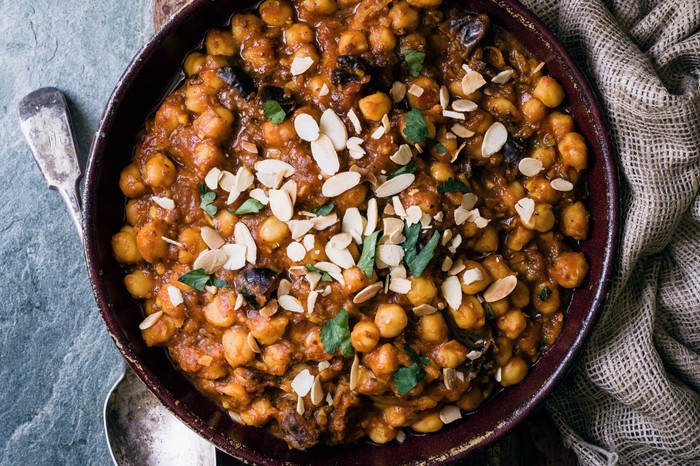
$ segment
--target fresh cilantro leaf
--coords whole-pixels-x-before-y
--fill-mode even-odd
[[[423,68],[425,57],[425,53],[420,51],[407,49],[402,51],[407,64],[410,75],[414,77],[418,77]]]
[[[266,100],[263,104],[264,117],[271,122],[276,125],[280,124],[285,120],[286,114],[284,110],[276,100]]]
[[[333,280],[331,276],[326,272],[319,269],[312,264],[306,264],[305,267],[307,271],[312,272],[317,272],[322,274],[321,280],[323,282],[332,282]]]
[[[351,336],[349,326],[349,314],[342,308],[336,316],[325,324],[320,334],[322,343],[326,352],[333,355],[340,346],[343,355],[347,357],[353,355],[353,348],[351,342]]]
[[[409,163],[403,166],[398,169],[393,173],[387,177],[387,180],[394,178],[400,175],[405,174],[414,173],[416,169],[416,165],[414,160],[411,160]]]
[[[407,114],[405,118],[405,127],[403,132],[405,137],[408,142],[415,144],[423,142],[427,138],[428,132],[426,123],[420,110],[416,108],[412,108]]]
[[[432,138],[427,138],[426,141],[429,148],[430,149],[434,149],[435,153],[438,154],[446,154],[447,152],[446,148],[436,139]]]
[[[216,278],[211,278],[210,282],[212,286],[214,286],[218,288],[230,288],[231,286],[227,281],[218,279]]]
[[[452,178],[448,178],[444,183],[436,188],[439,193],[456,192],[460,192],[464,193],[469,192],[469,188],[466,184],[461,181],[457,179]]]
[[[264,207],[262,203],[255,199],[249,198],[237,209],[235,211],[231,209],[226,209],[231,213],[235,215],[241,215],[253,213],[259,213]]]
[[[201,195],[205,195],[208,190],[208,189],[205,183],[199,183],[197,184],[200,194]]]
[[[199,291],[203,291],[210,279],[210,276],[204,272],[204,269],[195,269],[179,277],[178,281],[182,283],[186,284],[198,290]]]
[[[546,286],[538,293],[538,298],[540,302],[544,302],[545,301],[551,296],[552,292],[550,288]]]
[[[204,183],[198,183],[198,187],[200,192],[200,206],[209,216],[213,218],[216,214],[218,210],[216,206],[212,204],[217,196],[215,192],[209,191]]]
[[[364,238],[362,252],[357,265],[364,273],[367,277],[372,278],[374,271],[375,255],[379,236],[382,231],[375,231],[374,233]]]
[[[330,214],[334,208],[334,204],[330,203],[325,204],[314,207],[311,211],[320,217],[325,216]]]
[[[489,320],[493,320],[495,317],[495,313],[490,303],[486,303],[486,311],[487,317]]]
[[[414,278],[419,278],[433,257],[434,252],[440,240],[440,234],[436,231],[423,249],[419,253],[417,250],[417,245],[421,227],[420,223],[416,223],[411,225],[405,225],[403,233],[406,239],[403,244],[404,254],[404,261],[408,266]]]
[[[400,395],[404,395],[414,388],[426,375],[425,371],[414,362],[410,367],[403,367],[394,372],[394,383]]]
[[[419,364],[428,365],[431,361],[427,358],[420,357],[415,351],[412,347],[407,344],[404,344],[403,348],[406,353],[416,364]]]
[[[420,223],[415,223],[410,225],[409,226],[407,222],[404,226],[403,234],[406,239],[402,245],[404,250],[404,262],[410,264],[415,258],[417,254],[417,250],[416,249],[421,227]]]

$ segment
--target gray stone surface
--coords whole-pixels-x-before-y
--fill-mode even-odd
[[[121,358],[105,330],[90,289],[80,243],[66,209],[56,192],[48,191],[21,135],[17,122],[17,104],[24,95],[38,87],[55,86],[65,92],[70,103],[83,161],[105,103],[124,68],[152,32],[152,5],[150,0],[99,1],[95,0],[0,0],[0,199],[0,259],[2,274],[0,289],[0,455],[1,465],[110,464],[103,431],[102,408],[106,393],[117,376]]]

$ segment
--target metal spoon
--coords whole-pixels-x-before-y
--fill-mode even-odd
[[[122,361],[123,374],[111,389],[104,406],[104,417],[106,437],[114,463],[118,466],[200,465],[205,466],[215,465],[217,454],[215,447],[184,425],[170,412],[157,399]],[[20,126],[38,166],[49,187],[58,191],[66,203],[82,241],[81,204],[78,188],[78,180],[82,177],[66,101],[62,93],[54,88],[41,88],[27,95],[19,104]]]

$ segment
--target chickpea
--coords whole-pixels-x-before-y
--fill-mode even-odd
[[[135,199],[130,199],[126,204],[125,211],[125,215],[127,223],[132,226],[138,223],[145,221],[145,216],[142,211],[140,206],[140,202]]]
[[[558,142],[558,148],[563,163],[580,171],[588,167],[588,149],[584,138],[580,133],[574,132],[569,132]]]
[[[410,79],[408,85],[409,89],[413,84],[423,89],[423,93],[419,96],[407,92],[407,98],[410,106],[418,108],[421,110],[428,110],[439,104],[439,86],[436,81],[428,77],[422,76]],[[456,140],[452,140],[456,145]]]
[[[385,114],[388,114],[391,109],[392,100],[389,96],[381,92],[375,92],[377,93],[364,97],[359,102],[359,106],[363,115],[367,120],[374,121],[380,121]]]
[[[442,4],[442,0],[407,0],[410,5],[417,8],[428,9],[436,8]]]
[[[378,444],[384,444],[389,442],[396,437],[397,429],[386,424],[377,422],[374,422],[370,424],[367,434],[372,441]]]
[[[276,55],[277,55],[275,47],[272,41],[262,38],[255,41],[253,45],[244,47],[241,54],[244,59],[251,67],[253,69],[261,73],[267,72],[278,64]]]
[[[272,146],[280,147],[297,137],[292,121],[288,119],[277,125],[273,124],[272,122],[266,121],[263,124],[263,137],[266,143]]]
[[[474,411],[480,406],[484,399],[481,389],[477,386],[474,385],[466,392],[461,396],[457,403],[459,408],[465,411]]]
[[[462,364],[466,361],[469,350],[455,340],[451,340],[441,345],[434,351],[433,355],[436,362],[443,368],[455,368]]]
[[[167,100],[156,112],[155,120],[156,126],[163,128],[169,133],[177,129],[182,125],[186,125],[189,121],[189,116],[182,102],[181,98],[177,97],[172,97]]]
[[[169,246],[161,237],[166,236],[167,230],[164,222],[155,220],[145,224],[139,231],[136,236],[136,241],[137,247],[143,258],[150,263],[154,263],[167,257],[169,252]]]
[[[513,357],[506,365],[501,368],[501,386],[506,387],[520,383],[528,373],[529,367],[526,361],[518,357]]]
[[[216,93],[216,90],[204,84],[188,84],[185,88],[185,107],[191,112],[200,114],[206,111],[209,107],[213,105],[213,100]]]
[[[554,135],[557,142],[561,140],[567,133],[574,131],[575,125],[573,118],[571,115],[561,112],[555,111],[548,115],[547,120],[549,126]]]
[[[482,305],[475,296],[464,296],[461,304],[458,309],[454,309],[450,308],[449,310],[457,326],[463,329],[474,330],[482,328],[485,323],[485,313]]]
[[[146,344],[150,347],[165,344],[174,334],[177,329],[174,324],[172,319],[169,316],[163,315],[154,325],[142,331],[142,336]]]
[[[391,25],[395,32],[402,35],[409,31],[414,30],[418,25],[420,20],[418,11],[414,9],[405,1],[398,1],[389,11],[389,18],[391,21]]]
[[[539,176],[534,178],[529,178],[524,181],[526,188],[528,192],[528,196],[536,202],[554,204],[559,201],[561,197],[561,193],[552,188],[550,181],[542,177]]]
[[[367,184],[362,183],[354,187],[335,197],[334,203],[336,207],[341,213],[345,213],[348,208],[361,206],[365,202],[368,192]]]
[[[491,252],[495,252],[498,248],[498,233],[495,227],[491,225],[487,225],[482,231],[481,235],[474,244],[472,248],[474,251],[482,253]]]
[[[210,138],[219,142],[226,138],[231,132],[234,119],[233,113],[226,108],[218,106],[207,110],[195,119],[193,123],[193,127],[197,135],[201,139]]]
[[[262,357],[263,361],[267,367],[267,372],[273,375],[281,376],[284,375],[292,361],[295,349],[293,346],[284,340],[282,340],[272,345],[262,348]]]
[[[538,99],[533,97],[528,100],[522,104],[521,109],[523,115],[526,122],[531,123],[536,123],[542,120],[546,115],[547,110],[544,104]]]
[[[430,433],[439,431],[443,426],[444,424],[440,418],[439,412],[433,412],[423,416],[420,420],[411,425],[411,428],[415,431],[421,433]]]
[[[249,346],[247,342],[247,333],[242,327],[233,327],[224,332],[222,339],[222,343],[226,359],[230,366],[235,368],[236,367],[244,365],[250,362],[255,358],[255,354]]]
[[[117,261],[121,263],[130,264],[138,263],[143,259],[137,247],[136,240],[136,236],[132,228],[127,231],[123,230],[113,236],[111,242],[114,256]]]
[[[525,308],[529,304],[530,300],[530,290],[528,286],[522,281],[518,280],[515,288],[508,297],[512,305],[517,308]]]
[[[500,317],[504,315],[511,309],[511,305],[507,297],[501,299],[491,303],[488,303],[487,306],[490,306],[491,310],[496,317]]]
[[[262,30],[263,24],[259,17],[252,13],[240,13],[233,16],[231,22],[231,27],[232,35],[238,47],[243,43],[245,39]]]
[[[290,64],[296,58],[312,58],[314,62],[310,69],[313,69],[320,60],[316,47],[312,44],[304,44],[297,49],[291,56]]]
[[[451,164],[443,162],[433,162],[430,167],[431,176],[435,181],[439,182],[443,182],[450,178],[455,178],[455,174]]]
[[[363,271],[357,266],[345,269],[342,273],[345,283],[342,288],[346,294],[356,293],[371,284],[375,282],[377,277],[375,272],[372,277],[367,277]]]
[[[497,323],[498,328],[503,332],[506,337],[512,340],[516,339],[526,327],[527,323],[524,313],[519,310],[510,310],[504,315],[498,318]]]
[[[200,228],[198,227],[188,227],[181,231],[178,237],[178,242],[182,243],[184,247],[178,249],[178,261],[183,264],[192,264],[202,251],[203,252],[207,247],[201,237]]]
[[[271,215],[261,223],[258,232],[259,238],[266,243],[277,247],[291,235],[290,231],[287,225],[276,218],[275,216]]]
[[[359,352],[371,352],[377,345],[380,338],[380,332],[378,327],[371,321],[359,321],[353,328],[351,335],[351,341],[355,350]]]
[[[514,103],[507,99],[500,97],[493,97],[486,100],[485,106],[491,114],[500,120],[519,121],[522,117],[520,110],[516,107]]]
[[[392,374],[399,368],[398,355],[398,350],[392,345],[387,343],[366,354],[363,359],[364,364],[378,376]]]
[[[424,277],[410,279],[412,280],[411,288],[407,295],[408,300],[415,306],[418,306],[422,304],[430,304],[437,295],[437,288],[432,279]]]
[[[492,255],[483,259],[482,264],[488,271],[490,276],[495,280],[503,278],[509,275],[513,275],[513,272],[500,255]]]
[[[564,252],[558,256],[549,272],[550,277],[556,281],[561,286],[568,289],[579,287],[583,283],[588,271],[588,265],[585,256],[579,252]]]
[[[137,167],[133,164],[128,164],[122,171],[120,175],[119,186],[125,196],[132,198],[142,195],[146,190],[146,186]]]
[[[204,318],[211,324],[220,327],[227,328],[234,324],[236,317],[235,304],[230,301],[231,293],[218,293],[213,301],[203,307]]]
[[[237,222],[237,216],[233,214],[226,209],[220,209],[217,213],[214,219],[216,230],[220,232],[223,237],[228,237],[233,235],[234,229]]]
[[[332,94],[330,92],[324,96],[319,96],[322,92],[324,85],[331,91],[334,89],[334,85],[329,81],[325,75],[319,74],[308,79],[306,83],[307,88],[310,94],[322,100],[326,100],[330,98]]]
[[[541,161],[545,170],[548,170],[553,164],[556,159],[556,150],[552,147],[540,147],[533,150],[529,157],[531,157]]]
[[[400,194],[400,198],[405,209],[407,209],[413,206],[417,206],[421,208],[422,212],[426,213],[432,217],[437,214],[441,207],[440,195],[436,191],[422,190],[406,190]]]
[[[280,0],[265,0],[259,7],[259,13],[262,21],[271,26],[282,26],[293,16],[293,9],[288,3]]]
[[[293,23],[285,32],[285,42],[288,47],[293,47],[297,45],[311,43],[315,40],[315,35],[309,26],[303,23]]]
[[[423,316],[420,319],[418,325],[418,333],[421,340],[430,343],[440,343],[447,340],[448,332],[446,323],[442,314],[438,312],[432,314]]]
[[[406,326],[408,321],[404,310],[399,304],[382,304],[377,310],[375,316],[375,323],[379,330],[382,337],[387,338],[392,338],[398,336]]]
[[[558,286],[550,282],[545,281],[536,284],[532,290],[532,300],[535,310],[545,315],[553,314],[559,310],[561,303],[560,291]]]
[[[397,44],[395,35],[389,28],[381,26],[376,26],[371,28],[369,38],[369,44],[371,49],[374,53],[389,52],[393,51]]]
[[[584,240],[588,237],[589,223],[589,214],[586,208],[582,202],[580,201],[565,207],[560,214],[560,226],[563,234],[577,240]]]
[[[198,73],[201,69],[204,63],[205,59],[204,55],[198,52],[193,52],[188,55],[185,60],[183,67],[185,72],[188,77],[192,76]]]
[[[552,229],[555,223],[555,219],[551,204],[541,203],[536,203],[534,212],[529,222],[523,224],[526,228],[543,233]]]
[[[359,55],[367,51],[369,47],[365,33],[363,31],[355,30],[347,30],[341,34],[338,43],[338,53],[341,55]]]
[[[135,270],[135,271],[125,276],[124,281],[125,285],[131,296],[137,299],[142,299],[151,298],[153,295],[153,281],[145,274],[140,270]]]
[[[213,140],[203,140],[194,148],[193,160],[196,167],[203,173],[207,173],[216,166],[222,163],[225,158],[223,151]]]
[[[470,295],[474,295],[484,290],[491,282],[490,274],[487,269],[477,262],[469,260],[462,263],[465,265],[464,271],[460,273],[460,280],[463,293]],[[473,281],[471,281],[471,277],[477,273],[471,270],[478,270],[483,278]],[[465,277],[470,280],[469,284],[465,284]]]
[[[513,352],[513,344],[512,340],[502,336],[500,336],[495,339],[496,348],[498,349],[494,352],[494,358],[497,364],[502,367],[512,358]]]
[[[534,233],[530,230],[522,226],[523,225],[519,225],[507,235],[505,243],[508,248],[514,251],[521,251],[526,244],[534,237]]]
[[[237,51],[237,47],[234,39],[230,32],[217,29],[212,29],[207,34],[205,40],[205,47],[208,55],[216,55],[233,56]]]
[[[552,108],[559,106],[562,102],[564,100],[565,94],[563,89],[556,79],[549,76],[542,76],[539,80],[533,92],[533,96],[541,101],[545,106]]]
[[[280,315],[276,315],[268,319],[264,318],[254,319],[248,319],[247,324],[251,332],[258,342],[263,345],[271,345],[277,342],[285,334],[289,321],[287,317]]]
[[[336,0],[303,0],[301,5],[307,12],[325,15],[330,15],[336,12],[337,8]]]

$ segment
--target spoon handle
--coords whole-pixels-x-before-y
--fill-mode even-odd
[[[78,182],[82,175],[79,162],[66,101],[62,93],[54,88],[41,88],[25,96],[19,104],[19,117],[21,129],[30,147],[33,156],[45,180],[50,188],[57,190],[68,207],[75,225],[82,239],[82,216],[80,196],[78,190]]]

